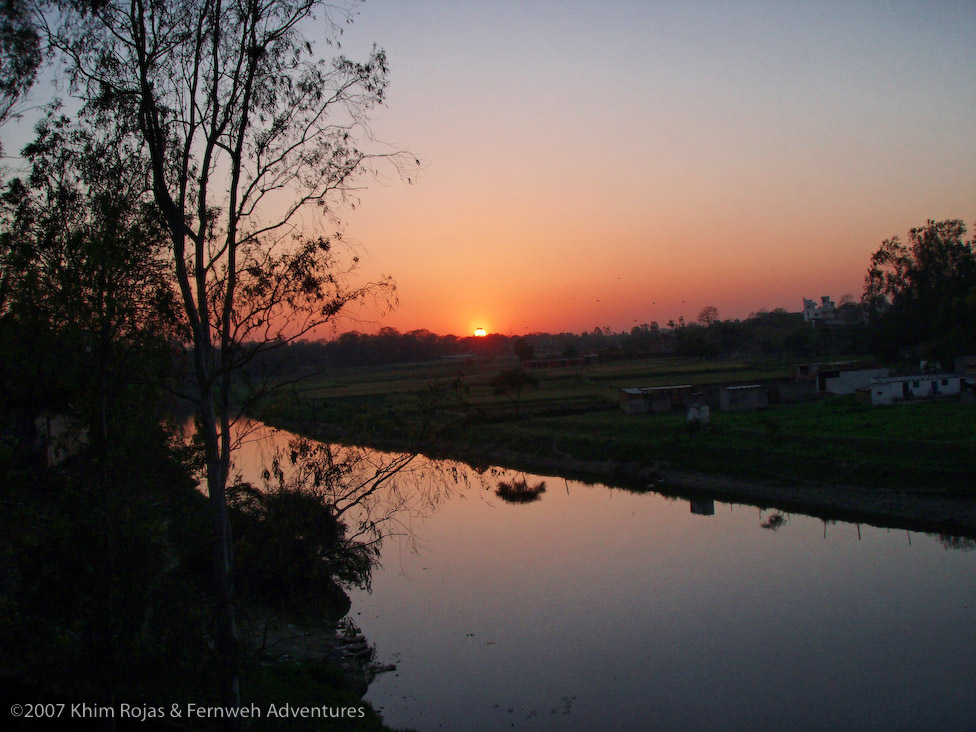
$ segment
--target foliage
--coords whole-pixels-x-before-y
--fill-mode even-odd
[[[508,481],[499,481],[496,488],[495,495],[508,503],[517,504],[522,504],[534,502],[541,498],[541,494],[545,492],[547,486],[543,480],[530,485],[527,482],[524,477],[521,479],[515,479]]]
[[[358,260],[344,265],[335,255],[336,236],[297,218],[307,209],[316,210],[318,222],[334,221],[335,212],[376,157],[359,149],[358,140],[369,138],[365,113],[384,100],[388,71],[385,53],[376,48],[363,63],[339,55],[330,62],[318,57],[304,31],[318,11],[330,43],[351,15],[351,6],[336,7],[317,0],[272,0],[262,3],[225,3],[214,0],[181,0],[177,2],[60,3],[60,16],[35,15],[49,45],[59,53],[86,117],[132,143],[148,161],[152,196],[164,224],[183,313],[185,342],[192,345],[192,384],[213,519],[219,622],[217,645],[224,662],[224,703],[239,706],[232,574],[233,548],[226,498],[237,411],[263,392],[263,385],[236,382],[248,360],[261,351],[300,336],[336,317],[348,303],[371,296],[392,297],[392,283],[387,280],[350,288],[345,279]]]
[[[42,469],[17,461],[6,464],[6,479],[0,487],[4,508],[0,528],[2,556],[2,662],[7,673],[15,673],[36,687],[77,699],[165,703],[202,697],[215,688],[213,655],[206,642],[212,630],[208,601],[207,528],[192,477],[172,436],[150,419],[113,431],[115,442],[108,457],[88,448],[54,468]]]
[[[495,375],[489,382],[494,393],[507,396],[513,402],[516,416],[518,416],[521,395],[523,390],[530,387],[539,389],[539,380],[532,374],[521,368],[514,368],[502,371]]]
[[[23,152],[30,165],[28,177],[10,179],[0,198],[4,221],[0,228],[0,344],[4,353],[0,374],[4,389],[3,404],[14,411],[20,424],[17,430],[23,445],[32,442],[31,425],[43,412],[81,420],[95,449],[109,450],[112,427],[119,427],[136,412],[155,414],[154,397],[138,386],[160,376],[171,367],[173,338],[180,318],[161,253],[163,238],[156,211],[145,199],[145,190],[139,187],[139,159],[123,145],[53,113],[38,125],[36,138]]]
[[[708,327],[719,321],[719,312],[716,306],[710,305],[704,307],[700,312],[697,319],[698,323],[703,326]]]
[[[286,450],[276,452],[262,474],[262,485],[258,487],[237,480],[229,489],[230,504],[235,510],[236,552],[243,593],[267,607],[296,612],[315,610],[338,619],[348,610],[348,601],[340,587],[369,588],[372,569],[379,559],[383,524],[405,505],[406,500],[389,481],[412,461],[413,455],[401,455],[382,462],[374,461],[369,450],[352,448],[340,450],[326,444],[294,438]]]
[[[0,0],[0,126],[16,116],[17,103],[24,98],[33,83],[42,60],[41,40],[36,28],[31,21],[26,0]],[[0,155],[4,151],[0,145]]]
[[[210,598],[215,592],[204,499],[197,491],[198,454],[188,455],[179,440],[161,428],[165,392],[186,386],[173,377],[185,344],[193,342],[188,310],[174,286],[171,231],[153,189],[151,156],[127,124],[108,124],[107,109],[94,104],[81,121],[70,120],[52,108],[23,154],[30,166],[28,175],[8,181],[0,198],[0,361],[3,492],[3,666],[39,687],[77,699],[159,701],[177,698],[216,702],[225,656],[213,652],[212,639],[221,637]],[[244,505],[232,520],[247,528],[242,541],[267,553],[256,560],[245,551],[237,571],[255,570],[232,600],[261,601],[274,589],[284,598],[304,597],[311,586],[331,592],[335,612],[347,601],[335,582],[366,585],[379,542],[355,542],[336,512],[312,493],[271,493],[258,511]],[[289,308],[333,316],[341,273],[335,269],[331,242],[319,237],[304,239],[285,249],[260,249],[252,230],[240,240],[236,304],[229,337],[211,377],[249,357],[239,340],[283,326],[276,316]],[[211,309],[227,297],[230,271],[212,259],[202,265],[213,278],[201,301]],[[60,425],[55,440],[71,444],[66,460],[50,465],[38,426],[53,421]],[[315,550],[313,529],[326,525],[327,552]],[[192,275],[198,266],[196,260],[184,262]],[[305,564],[285,561],[299,555]]]
[[[871,258],[871,265],[866,275],[862,302],[870,311],[875,329],[875,347],[879,354],[888,358],[909,355],[942,360],[944,366],[950,366],[954,356],[972,353],[976,348],[976,247],[973,240],[965,241],[966,226],[959,220],[929,221],[924,226],[910,229],[907,245],[897,237],[885,240]]]
[[[534,347],[523,338],[515,338],[512,343],[512,347],[515,355],[522,362],[531,360],[534,358],[535,352]]]

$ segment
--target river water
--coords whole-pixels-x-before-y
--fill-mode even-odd
[[[780,730],[976,730],[976,555],[971,542],[921,533],[839,523],[748,506],[669,499],[657,493],[636,493],[552,477],[493,470],[479,474],[464,466],[455,473],[408,472],[397,477],[399,491],[436,500],[418,500],[383,545],[382,566],[374,572],[371,592],[352,591],[352,617],[377,649],[377,661],[398,667],[374,680],[366,697],[393,727],[419,730]],[[535,501],[513,503],[498,495],[498,484],[524,481],[529,488],[545,484]],[[266,447],[253,442],[242,459],[254,465]]]

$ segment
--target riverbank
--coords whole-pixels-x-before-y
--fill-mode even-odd
[[[784,479],[732,476],[714,472],[695,471],[662,459],[629,460],[584,458],[560,449],[555,441],[547,448],[519,449],[508,440],[472,440],[470,434],[458,438],[419,445],[390,435],[369,440],[367,446],[390,451],[418,451],[433,459],[452,459],[483,467],[490,465],[599,483],[639,492],[650,491],[691,500],[707,499],[747,504],[805,514],[827,521],[840,521],[976,538],[976,496],[971,492],[925,488],[893,488],[791,478]],[[331,426],[276,419],[274,426],[314,439],[343,442]]]
[[[627,415],[617,405],[619,389],[629,385],[696,384],[698,388],[788,374],[784,365],[653,359],[534,371],[538,383],[516,393],[500,394],[492,385],[498,371],[512,364],[477,359],[461,366],[441,363],[384,366],[337,373],[293,385],[261,409],[261,420],[328,441],[359,443],[396,451],[412,451],[484,465],[495,464],[645,490],[649,485],[660,491],[772,505],[829,519],[842,519],[970,534],[976,531],[976,435],[973,406],[955,401],[919,401],[886,407],[865,406],[852,397],[829,396],[747,412],[712,412],[708,426],[689,425],[682,413]]]

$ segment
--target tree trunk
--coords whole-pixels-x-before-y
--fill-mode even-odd
[[[207,393],[200,406],[200,415],[206,455],[207,481],[213,529],[213,556],[216,598],[216,621],[217,627],[216,644],[221,680],[221,704],[228,709],[238,709],[240,705],[239,677],[237,660],[238,650],[233,575],[233,550],[232,535],[226,496],[226,483],[227,471],[222,460],[212,395],[207,388],[201,388]],[[227,729],[242,729],[242,724],[238,718],[232,717],[227,722]]]

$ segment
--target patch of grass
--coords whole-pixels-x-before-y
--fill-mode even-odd
[[[538,370],[539,388],[522,392],[517,419],[510,399],[492,392],[490,378],[515,362],[510,359],[448,361],[348,370],[308,382],[281,398],[261,417],[297,428],[339,425],[351,441],[382,436],[396,440],[424,429],[436,433],[467,453],[503,449],[540,454],[564,454],[583,460],[649,463],[664,461],[682,469],[744,477],[846,483],[903,489],[969,491],[976,481],[976,433],[972,406],[949,402],[922,402],[884,407],[863,406],[853,398],[823,399],[748,413],[712,412],[711,426],[690,431],[682,414],[626,416],[619,410],[616,397],[621,387],[692,383],[697,389],[717,384],[786,378],[787,364],[658,358]]]

